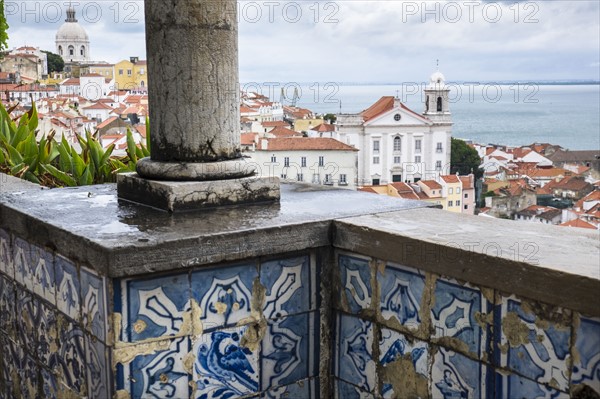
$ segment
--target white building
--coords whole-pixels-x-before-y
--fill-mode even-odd
[[[70,5],[67,11],[67,18],[62,26],[58,30],[55,37],[56,49],[56,53],[61,56],[66,63],[74,63],[86,62],[90,60],[90,43],[88,35],[83,27],[78,22],[75,16],[75,11]]]
[[[357,149],[334,139],[326,138],[288,137],[284,138],[260,139],[255,152],[246,152],[258,166],[259,173],[264,177],[275,176],[279,177],[283,180],[303,182],[352,189],[356,189],[357,167]]]
[[[449,89],[445,84],[444,76],[439,72],[435,72],[424,90],[425,98],[425,109],[422,115],[411,110],[394,97],[383,97],[369,108],[358,114],[344,114],[338,115],[337,123],[340,140],[359,149],[358,174],[358,185],[377,185],[392,182],[413,182],[422,179],[435,179],[441,173],[448,173],[450,161],[451,133],[452,122],[448,99]]]

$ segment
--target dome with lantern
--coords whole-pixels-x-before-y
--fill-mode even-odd
[[[69,63],[76,62],[84,62],[89,60],[89,37],[86,31],[78,22],[76,18],[75,11],[70,5],[67,11],[67,18],[62,26],[58,30],[56,34],[56,53],[61,56],[65,62]]]
[[[429,85],[432,88],[443,88],[445,85],[445,78],[443,74],[438,70],[431,75]]]

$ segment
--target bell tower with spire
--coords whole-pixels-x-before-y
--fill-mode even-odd
[[[438,59],[436,71],[431,75],[429,83],[424,89],[425,101],[425,108],[423,115],[430,119],[432,122],[444,124],[452,123],[450,110],[449,107],[449,88],[445,83],[445,77],[439,70],[439,61]]]

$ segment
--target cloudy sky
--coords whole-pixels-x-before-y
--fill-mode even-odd
[[[238,3],[240,26],[240,77],[243,82],[420,82],[425,80],[435,68],[436,59],[440,59],[440,70],[452,81],[546,80],[567,79],[600,79],[600,4],[597,0],[561,1],[504,1],[500,2],[450,1],[430,2],[414,1],[365,1],[344,0],[336,2],[330,1],[244,1]],[[79,21],[90,35],[92,59],[113,62],[133,56],[145,57],[143,14],[143,1],[126,0],[80,1],[74,3]],[[67,1],[5,1],[10,47],[26,44],[54,51],[54,34],[66,17]]]

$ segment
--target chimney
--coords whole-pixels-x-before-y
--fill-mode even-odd
[[[263,150],[267,150],[268,148],[268,140],[266,139],[261,139],[261,149]]]

